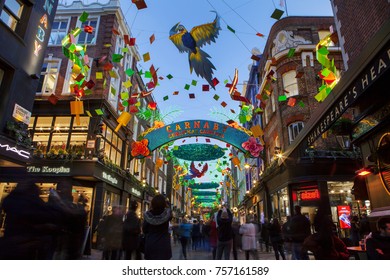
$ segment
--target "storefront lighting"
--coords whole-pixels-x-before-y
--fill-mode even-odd
[[[246,168],[244,169],[249,169],[251,166],[247,163],[245,163],[244,167]]]

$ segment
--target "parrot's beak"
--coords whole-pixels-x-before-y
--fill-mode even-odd
[[[179,26],[180,22],[177,23],[177,24],[172,27],[169,34],[171,35],[169,36],[175,35],[177,32],[177,27]]]

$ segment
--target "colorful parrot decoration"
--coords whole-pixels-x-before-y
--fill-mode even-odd
[[[193,27],[189,33],[187,30],[180,22],[173,26],[170,32],[170,40],[173,42],[180,52],[187,52],[189,56],[190,74],[194,70],[197,75],[205,79],[209,83],[211,87],[215,89],[213,81],[213,69],[216,70],[215,66],[211,62],[208,58],[212,58],[207,53],[200,49],[203,46],[207,43],[210,44],[218,37],[220,28],[219,15],[215,11],[211,11],[216,13],[216,17],[213,22]]]
[[[191,174],[185,176],[184,179],[187,180],[195,178],[200,178],[205,175],[205,174],[208,170],[208,164],[206,163],[203,167],[201,171],[197,170],[193,161],[190,166],[190,170],[189,170]]]

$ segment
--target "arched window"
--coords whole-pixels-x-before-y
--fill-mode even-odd
[[[284,91],[287,98],[290,97],[294,96],[299,95],[297,79],[295,78],[296,76],[296,72],[295,70],[291,70],[291,71],[286,72],[282,75]]]
[[[304,127],[304,123],[302,121],[298,121],[298,122],[291,123],[288,127],[289,143],[291,144],[295,139],[299,133],[303,128]]]

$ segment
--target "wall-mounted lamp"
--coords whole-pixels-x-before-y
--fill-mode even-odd
[[[364,167],[360,169],[355,172],[358,176],[366,176],[372,174],[378,174],[378,169],[376,165],[370,165],[366,167]]]

